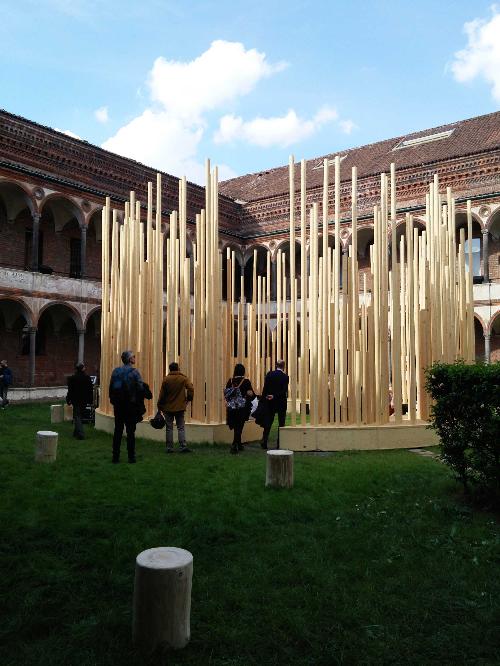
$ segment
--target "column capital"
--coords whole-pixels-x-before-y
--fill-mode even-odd
[[[485,228],[486,229],[482,229],[481,232],[484,235],[482,236],[487,236],[489,233],[489,229]]]
[[[37,327],[35,326],[32,326],[28,327],[28,332],[29,334],[33,334],[37,332]]]
[[[489,333],[484,333],[484,339],[486,340],[490,340],[491,336],[491,334]]]
[[[41,218],[41,214],[37,212],[33,213],[32,212],[32,217],[33,221],[39,222],[40,218]]]

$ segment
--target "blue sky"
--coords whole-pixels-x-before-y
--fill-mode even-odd
[[[500,8],[481,1],[378,0],[357,2],[321,1],[194,2],[86,0],[0,0],[0,107],[172,173],[202,182],[205,156],[221,166],[221,176],[239,175],[285,164],[291,152],[297,159],[313,157],[500,109]]]

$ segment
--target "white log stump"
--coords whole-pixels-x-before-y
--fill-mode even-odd
[[[64,416],[63,405],[57,404],[55,405],[51,405],[50,409],[51,417],[51,423],[62,423],[64,418]]]
[[[55,461],[57,456],[58,434],[57,432],[49,431],[38,431],[36,435],[35,462],[41,462],[50,463]]]
[[[294,483],[293,460],[293,451],[281,449],[271,450],[267,452],[266,483],[266,487],[292,488]]]
[[[136,558],[134,589],[133,622],[133,643],[149,655],[159,647],[166,644],[172,648],[177,649],[185,647],[190,639],[190,621],[193,556],[188,550],[172,547],[158,547],[143,551]]]
[[[63,407],[64,419],[65,422],[71,422],[73,419],[73,407],[74,406],[65,404]]]

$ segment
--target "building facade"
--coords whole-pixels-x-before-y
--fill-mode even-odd
[[[100,347],[101,208],[107,195],[119,211],[133,189],[138,200],[146,201],[147,181],[156,182],[156,171],[25,119],[0,110],[0,358],[7,358],[14,372],[17,386],[63,386],[77,359],[84,359],[91,374],[98,374]],[[341,152],[341,229],[342,250],[347,253],[352,235],[350,216],[351,168],[358,167],[358,248],[361,271],[368,269],[370,245],[373,241],[373,206],[380,198],[380,171],[389,171],[391,162],[396,163],[397,214],[402,234],[405,212],[411,212],[420,230],[425,228],[425,194],[434,174],[438,173],[443,194],[450,186],[457,201],[456,218],[457,230],[466,225],[466,200],[471,199],[473,215],[473,262],[477,357],[500,361],[500,112]],[[266,274],[267,251],[271,252],[271,270],[274,275],[278,250],[289,256],[289,193],[288,166],[262,172],[238,177],[220,184],[220,247],[233,249],[244,279],[245,297],[251,297],[253,262],[257,256],[257,274]],[[307,161],[307,205],[322,201],[323,157]],[[162,214],[164,230],[168,236],[168,215],[178,207],[178,178],[163,173]],[[188,238],[193,241],[195,216],[204,206],[205,188],[188,182]],[[333,247],[333,166],[329,191],[331,227],[329,245]],[[300,165],[296,165],[296,188],[300,182]],[[324,156],[332,164],[336,154]],[[300,258],[299,242],[294,250]]]

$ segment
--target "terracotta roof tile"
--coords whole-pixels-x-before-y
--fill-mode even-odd
[[[493,113],[397,137],[352,149],[341,151],[338,155],[345,156],[341,163],[341,181],[350,180],[352,166],[358,167],[358,179],[389,170],[392,161],[399,170],[455,158],[471,154],[500,148],[500,112]],[[280,195],[288,191],[288,165],[231,179],[220,183],[220,192],[235,199],[248,202]],[[330,154],[307,161],[307,190],[322,186],[323,178],[322,162],[324,158],[332,159],[337,153]],[[453,130],[447,138],[395,149],[403,140],[413,139],[443,132]],[[296,164],[296,187],[300,186],[300,164]],[[331,184],[334,178],[334,169],[331,165],[329,175]]]

